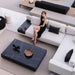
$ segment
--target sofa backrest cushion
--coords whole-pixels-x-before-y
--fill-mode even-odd
[[[48,23],[47,28],[49,28],[51,26],[49,25],[60,28],[60,32],[65,33],[66,25],[67,24],[60,23],[55,21],[49,20]]]
[[[41,1],[36,1],[35,4],[36,7],[42,8],[48,10],[49,10],[63,14],[66,14],[69,9],[69,7],[64,6],[56,4],[50,3],[51,2]]]
[[[40,23],[40,18],[38,17],[32,16],[31,19],[31,24],[36,25],[38,26]]]
[[[75,36],[75,27],[69,26],[67,26],[66,29],[66,34],[70,35]]]

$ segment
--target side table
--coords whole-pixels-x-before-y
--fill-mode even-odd
[[[22,6],[31,7],[29,8],[34,8],[35,6],[35,4],[36,0],[33,0],[33,3],[31,4],[30,5],[29,0],[24,0],[19,4],[20,8]]]

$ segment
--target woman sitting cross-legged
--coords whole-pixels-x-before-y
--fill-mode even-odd
[[[35,26],[34,28],[34,32],[33,36],[32,41],[34,41],[34,45],[36,45],[36,41],[38,37],[39,39],[44,31],[45,31],[46,27],[47,20],[46,17],[46,12],[44,11],[42,11],[40,21],[41,19],[40,25],[39,26]]]

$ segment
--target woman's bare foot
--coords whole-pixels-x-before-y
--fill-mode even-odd
[[[34,41],[34,45],[36,45],[36,41]]]
[[[31,41],[34,41],[34,37],[33,37]]]

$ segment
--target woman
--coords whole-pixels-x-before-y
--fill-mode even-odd
[[[46,27],[46,23],[47,21],[46,16],[46,12],[44,11],[42,11],[40,21],[41,19],[40,25],[35,27],[34,28],[34,32],[33,36],[32,41],[34,41],[34,45],[36,45],[36,39],[41,37],[42,33],[45,31]]]

